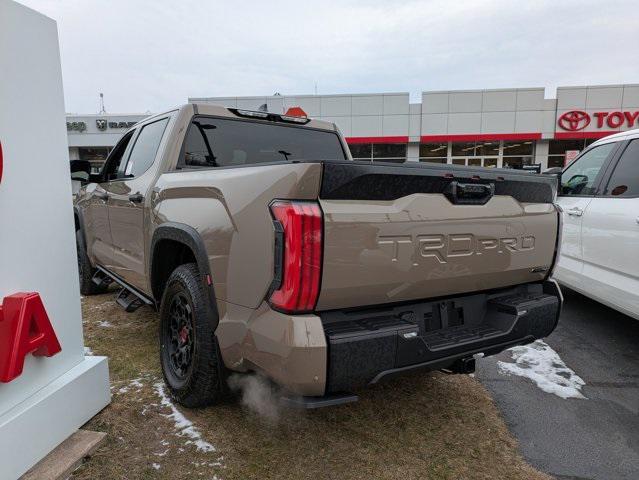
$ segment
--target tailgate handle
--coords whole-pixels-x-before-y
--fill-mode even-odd
[[[494,194],[495,187],[493,182],[489,184],[467,183],[461,183],[457,181],[452,181],[446,188],[444,193],[451,203],[455,204],[476,205],[483,205],[489,201]]]

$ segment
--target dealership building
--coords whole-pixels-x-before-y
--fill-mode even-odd
[[[563,165],[596,139],[621,131],[639,127],[639,84],[558,87],[556,98],[546,98],[544,87],[478,90],[432,91],[422,92],[421,103],[410,103],[409,93],[226,97],[189,98],[189,102],[210,102],[236,108],[306,116],[333,122],[338,126],[346,138],[354,158],[360,160],[401,162],[414,161],[492,167],[520,168],[526,165],[539,164],[542,169]],[[128,125],[141,119],[146,115],[104,115],[67,116],[70,157],[100,163]]]

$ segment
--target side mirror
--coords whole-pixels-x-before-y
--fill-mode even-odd
[[[90,177],[91,167],[90,162],[86,160],[72,160],[70,163],[71,179],[79,181],[83,183],[88,182]]]

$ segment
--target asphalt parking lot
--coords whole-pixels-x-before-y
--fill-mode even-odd
[[[503,362],[513,362],[512,352],[507,351],[497,356],[478,362],[477,377],[491,392],[509,428],[518,440],[525,459],[535,467],[560,479],[639,479],[639,347],[639,322],[572,291],[564,289],[565,303],[558,329],[544,341],[556,352],[567,367],[575,372],[585,383],[580,391],[584,398],[564,398],[541,390],[530,378],[503,374]]]

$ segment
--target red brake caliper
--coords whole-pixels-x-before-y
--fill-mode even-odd
[[[182,344],[183,344],[187,343],[188,339],[188,331],[186,327],[187,326],[183,326],[179,333],[180,340]]]

